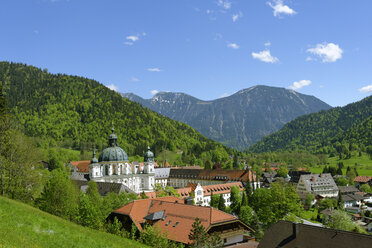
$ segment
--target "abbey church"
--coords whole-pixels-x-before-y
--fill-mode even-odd
[[[95,151],[93,154],[93,158],[90,162],[89,167],[89,179],[98,182],[120,183],[126,188],[135,193],[148,192],[153,191],[153,187],[155,183],[154,154],[150,151],[150,147],[148,147],[148,151],[144,154],[144,165],[142,169],[137,165],[129,163],[128,155],[117,143],[117,136],[112,128],[112,133],[110,134],[108,142],[109,146],[103,150],[98,159],[95,156]]]

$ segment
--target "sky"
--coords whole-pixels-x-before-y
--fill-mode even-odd
[[[342,106],[362,99],[372,94],[372,1],[366,0],[89,0],[0,0],[0,61],[18,62],[46,69],[50,72],[82,76],[96,80],[112,89],[123,93],[132,92],[144,98],[150,98],[159,91],[183,92],[203,100],[211,100],[230,95],[240,90],[257,85],[265,85],[292,89],[304,94],[312,95],[333,106]]]

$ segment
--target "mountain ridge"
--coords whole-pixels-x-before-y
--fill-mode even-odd
[[[177,92],[160,92],[149,99],[142,98],[132,93],[123,93],[122,96],[132,101],[140,103],[141,105],[170,118],[188,124],[200,132],[207,137],[239,150],[243,150],[258,141],[263,137],[272,133],[278,130],[286,123],[301,115],[321,111],[319,110],[330,109],[331,106],[313,96],[303,94],[290,90],[284,88],[261,85],[257,85],[249,88],[243,89],[229,96],[220,98],[213,100],[202,100],[185,93]]]
[[[372,144],[372,95],[357,102],[351,103],[343,107],[337,107],[327,110],[307,115],[301,116],[283,126],[279,131],[266,137],[248,149],[249,152],[267,152],[271,151],[300,150],[305,150],[317,153],[333,153],[343,143],[355,144],[367,146]],[[325,151],[324,148],[326,148],[332,151]]]

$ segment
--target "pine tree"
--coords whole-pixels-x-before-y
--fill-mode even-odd
[[[248,203],[249,201],[249,200],[252,194],[252,188],[249,175],[252,174],[252,179],[253,177],[253,173],[250,171],[249,170],[246,184],[245,190],[247,198],[248,198]]]
[[[232,211],[233,212],[237,214],[239,213],[239,210],[241,205],[241,201],[242,199],[240,195],[240,191],[238,187],[236,186],[232,186],[230,192],[230,199],[231,203],[230,207]]]
[[[236,155],[235,155],[234,154],[233,161],[233,168],[236,169],[241,169],[239,168],[238,159]]]
[[[241,206],[248,206],[249,202],[248,203],[248,198],[246,192],[243,192],[242,197],[242,201]]]
[[[225,200],[222,193],[221,195],[220,193],[220,197],[218,205],[218,209],[222,211],[226,211]]]
[[[339,209],[342,210],[344,209],[344,202],[343,201],[341,192],[339,192],[337,204]]]
[[[193,247],[204,247],[206,244],[208,239],[208,235],[206,231],[199,218],[197,217],[192,225],[192,228],[189,235],[189,238],[192,242],[193,240]]]

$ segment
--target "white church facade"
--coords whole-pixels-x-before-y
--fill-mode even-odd
[[[122,148],[117,145],[117,137],[114,133],[114,129],[112,129],[112,133],[109,137],[109,147],[103,150],[98,159],[95,156],[95,151],[93,154],[93,158],[89,166],[89,179],[98,182],[102,182],[119,183],[125,186],[130,191],[134,193],[148,192],[152,191],[155,184],[154,155],[148,146],[148,151],[144,154],[144,165],[142,171],[138,165],[134,165],[129,163],[128,155],[126,153]]]

